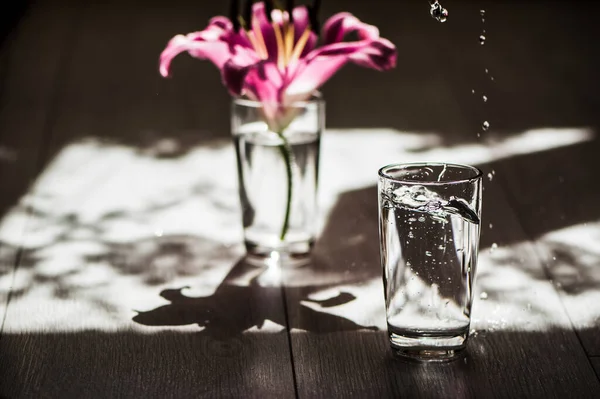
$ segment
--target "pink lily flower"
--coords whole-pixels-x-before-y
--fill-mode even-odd
[[[309,9],[305,6],[297,6],[290,12],[277,9],[267,10],[263,2],[253,4],[250,21],[243,28],[238,28],[228,18],[220,16],[212,18],[205,30],[184,35],[177,35],[170,40],[160,57],[160,74],[166,78],[169,74],[171,62],[175,56],[186,51],[193,57],[209,60],[219,68],[224,84],[233,96],[244,96],[262,103],[265,116],[271,130],[281,132],[294,118],[285,108],[294,102],[308,100],[336,72],[348,62],[379,70],[388,70],[396,65],[396,48],[390,41],[380,37],[378,29],[374,26],[363,23],[351,14],[343,12],[330,17],[322,27],[321,46],[317,47],[318,38],[312,27]],[[358,41],[344,42],[344,36],[355,31],[358,37]]]

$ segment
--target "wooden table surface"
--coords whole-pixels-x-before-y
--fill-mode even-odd
[[[377,26],[398,48],[398,67],[387,74],[348,65],[326,85],[327,127],[322,143],[320,182],[321,228],[312,263],[297,269],[258,268],[244,263],[233,149],[229,135],[229,97],[214,66],[183,55],[174,62],[172,80],[158,76],[158,55],[171,35],[202,29],[210,16],[228,12],[225,2],[171,0],[164,2],[89,2],[33,0],[0,43],[0,396],[9,398],[226,397],[289,398],[372,398],[391,397],[454,398],[600,398],[600,139],[600,72],[598,4],[562,1],[444,2],[451,15],[444,25],[431,20],[425,0],[392,3],[384,0],[323,1],[323,16],[346,10]],[[471,338],[465,358],[443,365],[408,364],[393,358],[387,343],[377,235],[376,170],[385,163],[417,160],[453,161],[476,165],[492,177],[485,179],[482,242],[476,287]],[[488,132],[480,132],[484,119],[492,125]],[[486,29],[483,47],[477,37]],[[485,23],[478,10],[486,9]]]

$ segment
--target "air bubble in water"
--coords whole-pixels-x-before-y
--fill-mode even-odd
[[[484,121],[482,125],[483,130],[486,131],[489,129],[490,125],[488,121]]]
[[[479,38],[480,44],[483,45],[485,44],[486,39],[485,35],[480,35]]]
[[[448,12],[447,9],[443,8],[441,4],[436,0],[429,0],[429,2],[431,6],[430,12],[431,16],[439,22],[443,22],[442,23],[446,21],[448,16]]]

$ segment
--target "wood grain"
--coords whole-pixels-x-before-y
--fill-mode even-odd
[[[493,229],[484,229],[485,240],[480,257],[472,326],[475,332],[469,345],[467,363],[462,360],[450,365],[415,365],[392,359],[382,321],[384,304],[382,294],[364,290],[365,277],[379,274],[378,256],[361,263],[338,252],[329,253],[329,262],[308,267],[304,272],[304,280],[299,279],[297,271],[288,271],[286,293],[291,326],[301,324],[304,331],[292,330],[291,338],[299,397],[437,397],[440,392],[451,392],[451,397],[484,397],[492,392],[496,397],[591,396],[600,392],[600,386],[565,312],[554,288],[547,280],[533,245],[527,241],[516,216],[508,204],[498,183],[487,182],[484,194],[484,224],[493,223]],[[303,309],[303,297],[311,297],[294,286],[323,280],[325,274],[331,281],[336,273],[338,283],[313,289],[312,296],[350,292],[355,292],[355,308],[350,308],[351,303],[342,306],[336,311],[322,307],[313,309],[335,317],[313,317]],[[376,237],[376,216],[367,202],[357,200],[377,193],[373,187],[365,190],[341,194],[340,204],[353,203],[356,223],[367,236]],[[556,369],[556,362],[569,361],[577,370],[568,375]],[[377,247],[377,239],[360,243],[364,253],[376,253],[363,247]],[[379,332],[368,332],[369,320],[381,328]],[[369,319],[361,314],[374,308],[372,302],[378,303]],[[492,241],[499,245],[499,249],[489,252]],[[343,228],[344,233],[352,235],[353,229]],[[353,320],[364,328],[350,326]],[[486,292],[485,301],[479,297],[482,292]],[[354,201],[346,200],[347,196],[355,197]]]
[[[239,245],[231,245],[230,221],[223,226],[225,240],[196,233],[210,209],[201,209],[205,202],[221,207],[223,217],[239,221],[239,215],[206,191],[202,175],[171,187],[176,199],[167,199],[168,191],[156,186],[140,193],[140,182],[151,181],[156,167],[166,164],[185,168],[186,154],[205,142],[212,146],[217,134],[208,133],[216,120],[227,127],[228,112],[215,113],[213,107],[227,109],[227,95],[216,78],[193,74],[200,87],[205,80],[220,88],[225,105],[218,105],[213,96],[196,96],[184,74],[177,81],[167,81],[157,74],[158,55],[170,37],[182,29],[198,29],[198,18],[206,20],[218,11],[198,5],[181,9],[150,5],[149,9],[132,4],[76,4],[64,3],[34,5],[31,13],[41,18],[64,12],[77,18],[66,21],[58,19],[46,24],[23,25],[28,50],[53,39],[60,46],[68,46],[69,53],[52,72],[44,71],[41,87],[21,87],[22,95],[39,95],[47,85],[55,91],[43,102],[45,114],[39,129],[20,140],[43,140],[43,151],[34,153],[29,179],[37,178],[28,193],[33,216],[24,228],[24,249],[17,265],[22,278],[22,288],[14,297],[6,314],[4,334],[0,342],[0,396],[15,397],[295,397],[281,288],[255,281],[254,268],[243,264]],[[17,82],[28,83],[28,61],[22,56],[15,59]],[[174,232],[152,218],[163,211],[170,214],[163,221],[179,219]],[[112,184],[126,177],[126,190],[108,193]],[[154,150],[163,143],[183,150],[166,154]],[[190,91],[190,99],[174,90],[171,82]],[[197,205],[199,218],[191,217],[186,204]],[[37,116],[36,110],[24,108],[26,117]],[[200,65],[216,74],[213,66],[197,62],[189,65]],[[126,228],[133,223],[143,227],[135,232]],[[27,129],[28,125],[11,119],[15,126]],[[141,201],[131,208],[133,195]],[[227,137],[227,130],[211,129]],[[200,149],[196,160],[209,151]],[[9,127],[3,127],[2,135],[11,133]],[[69,37],[56,37],[67,31]]]
[[[4,320],[5,307],[14,283],[14,272],[20,248],[23,243],[28,210],[19,202],[40,169],[51,122],[54,101],[56,97],[57,83],[56,78],[69,46],[68,36],[74,17],[72,9],[48,7],[47,3],[42,1],[33,9],[27,8],[22,19],[15,21],[14,28],[2,42],[0,57],[2,64],[0,100],[0,182],[2,182],[2,194],[0,198],[0,214],[5,215],[12,209],[17,209],[16,216],[5,221],[5,225],[0,238],[0,320]],[[40,36],[40,31],[46,33]]]
[[[34,333],[5,334],[0,342],[2,357],[0,361],[0,391],[3,397],[51,397],[72,398],[83,397],[104,398],[125,397],[174,398],[197,397],[207,398],[222,397],[251,397],[255,398],[274,397],[289,398],[294,397],[289,358],[280,354],[279,347],[287,347],[287,333],[241,335],[235,338],[221,339],[204,336],[198,333],[159,332],[155,333],[81,331],[70,333]]]
[[[591,357],[590,359],[598,377],[600,380],[600,357]]]
[[[469,161],[474,145],[494,144],[540,127],[598,128],[597,54],[585,39],[597,36],[595,5],[580,9],[565,2],[453,2],[450,23],[438,24],[430,19],[426,3],[326,2],[324,16],[347,9],[376,26],[399,47],[398,69],[385,74],[348,66],[327,84],[328,128],[391,128],[388,135],[339,131],[321,157],[346,162],[324,171],[321,191],[332,204],[311,265],[283,272],[284,287],[266,270],[248,266],[241,259],[234,168],[228,169],[228,98],[214,66],[182,55],[173,62],[173,79],[163,79],[157,73],[158,55],[171,36],[201,29],[211,16],[227,12],[220,2],[172,1],[168,4],[121,1],[99,4],[49,0],[34,2],[0,52],[2,83],[0,102],[0,170],[2,223],[14,215],[19,199],[29,192],[26,222],[0,236],[1,303],[12,293],[0,339],[0,395],[10,397],[460,397],[599,397],[599,365],[599,356],[598,325],[593,312],[599,290],[594,248],[589,245],[562,252],[561,265],[551,263],[553,251],[570,243],[559,231],[589,222],[584,233],[594,233],[599,195],[595,177],[598,141],[497,159],[493,153],[475,159],[485,173],[496,171],[493,181],[485,180],[482,242],[473,313],[473,332],[465,358],[445,365],[408,364],[393,358],[387,342],[377,242],[376,165],[389,157],[399,160],[443,154],[447,161]],[[480,8],[487,9],[488,43],[479,46]],[[483,119],[493,126],[488,136],[476,138]],[[418,146],[405,145],[406,138],[419,137]],[[345,134],[353,145],[336,145]]]
[[[572,332],[556,330],[536,333],[499,331],[473,337],[465,358],[446,364],[430,365],[407,363],[394,357],[389,349],[385,332],[334,333],[320,335],[300,332],[293,333],[295,364],[298,375],[298,394],[300,398],[331,397],[373,398],[384,397],[417,397],[421,398],[444,397],[474,398],[485,397],[505,398],[514,397],[595,397],[600,391],[600,385],[592,369],[586,365],[587,359]]]

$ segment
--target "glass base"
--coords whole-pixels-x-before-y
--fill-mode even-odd
[[[245,240],[245,245],[247,254],[246,258],[249,263],[258,266],[270,265],[275,263],[285,267],[298,267],[306,265],[311,262],[311,252],[314,245],[314,241],[298,241],[290,243],[283,243],[278,246],[265,246],[249,240]]]
[[[405,360],[420,362],[445,362],[455,360],[462,356],[467,342],[468,334],[468,330],[443,334],[436,332],[435,335],[431,333],[418,333],[401,331],[388,327],[388,334],[391,347],[396,356]]]

